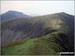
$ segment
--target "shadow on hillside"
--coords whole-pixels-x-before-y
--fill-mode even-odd
[[[74,52],[74,39],[70,37],[66,34],[62,33],[57,33],[59,34],[53,34],[53,41],[58,44],[58,45],[62,47],[62,52]]]

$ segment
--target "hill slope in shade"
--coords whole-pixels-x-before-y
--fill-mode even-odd
[[[38,38],[44,35],[46,35],[56,31],[62,31],[66,33],[67,33],[67,35],[71,37],[73,40],[74,36],[74,33],[73,35],[74,32],[73,33],[74,28],[74,16],[66,14],[67,13],[56,13],[56,14],[41,16],[36,17],[24,18],[20,18],[8,21],[1,24],[2,28],[1,34],[2,32],[2,39],[1,37],[2,43],[1,41],[2,45],[7,45],[9,43],[13,42],[17,40],[21,40],[34,38]]]
[[[13,11],[9,11],[1,15],[0,16],[1,16],[1,20],[2,22],[5,21],[10,20],[8,19],[20,18],[31,17],[27,15],[26,15],[21,12]]]

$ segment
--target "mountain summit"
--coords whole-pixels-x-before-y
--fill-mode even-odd
[[[13,11],[9,11],[1,15],[1,19],[2,23],[4,21],[6,21],[10,19],[16,18],[20,18],[31,17],[28,15],[26,15],[21,12]]]

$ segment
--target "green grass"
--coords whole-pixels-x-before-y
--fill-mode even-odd
[[[58,44],[51,42],[52,38],[53,38],[52,34],[48,34],[48,35],[43,36],[39,38],[37,38],[26,40],[23,42],[17,45],[12,45],[5,47],[2,48],[2,54],[5,55],[52,55],[56,54],[54,55],[58,54],[58,53],[61,49],[61,48]]]
[[[32,40],[30,40],[24,41],[26,42],[22,44],[21,42],[21,44],[9,47],[7,47],[3,48],[3,52],[6,52],[3,54],[20,54],[22,50],[23,52],[23,50],[27,51],[30,46],[33,46],[34,42],[33,38]],[[25,53],[26,53],[26,52],[25,51]]]

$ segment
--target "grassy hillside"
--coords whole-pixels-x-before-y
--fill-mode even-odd
[[[10,54],[8,55],[12,54],[15,55],[13,54],[18,54],[22,55],[20,54],[25,55],[23,54],[28,55],[47,55],[51,54],[49,55],[54,54],[58,54],[59,51],[61,51],[61,47],[57,44],[53,42],[52,43],[52,38],[53,38],[51,34],[50,34],[43,36],[39,38],[31,39],[26,40],[22,41],[21,40],[19,44],[16,44],[15,41],[12,45],[12,43],[7,46],[8,47],[3,47],[2,50],[2,54]],[[18,40],[18,42],[19,42],[19,41]]]
[[[71,38],[67,37],[67,34],[66,36],[64,32],[56,31],[58,32],[54,32],[50,34],[42,36],[43,37],[31,39],[20,41],[15,42],[10,44],[5,47],[2,48],[2,54],[4,55],[8,54],[6,55],[15,55],[13,54],[18,55],[59,55],[59,52],[64,51],[75,51],[73,50],[74,46],[73,48],[73,41],[72,43]],[[71,44],[72,44],[72,45],[71,46]]]
[[[7,21],[2,23],[1,25],[2,27],[1,36],[2,34],[1,38],[2,42],[1,40],[2,46],[2,54],[6,54],[11,55],[9,54],[13,55],[17,54],[18,56],[18,54],[23,55],[23,54],[28,55],[44,55],[59,54],[60,51],[73,52],[74,50],[74,16],[64,13],[55,13],[57,14],[47,15],[35,17],[25,18],[20,18],[12,20]]]
[[[2,45],[6,45],[11,42],[13,42],[17,40],[22,40],[26,39],[35,38],[42,37],[40,36],[46,35],[53,32],[58,31],[62,31],[66,32],[69,36],[73,38],[74,33],[73,35],[74,31],[73,33],[74,29],[73,31],[74,27],[73,29],[74,25],[74,19],[72,15],[69,15],[65,13],[55,13],[57,14],[47,15],[34,17],[26,18],[21,18],[7,21],[1,24],[2,30],[1,32],[2,36]]]

